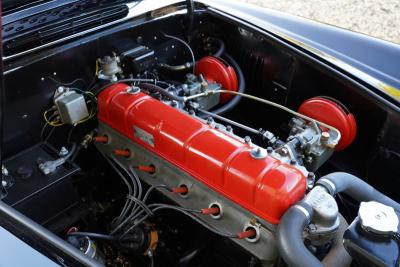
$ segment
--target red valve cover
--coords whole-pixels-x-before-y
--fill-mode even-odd
[[[134,142],[141,145],[192,176],[222,195],[269,222],[276,225],[286,209],[302,198],[306,189],[306,178],[299,170],[274,158],[268,156],[263,159],[254,159],[250,154],[250,146],[241,141],[217,130],[182,112],[159,101],[143,93],[133,94],[126,93],[127,85],[123,84],[115,84],[104,90],[98,97],[99,120],[111,127]]]

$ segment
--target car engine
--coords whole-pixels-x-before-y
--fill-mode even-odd
[[[364,259],[365,255],[374,255],[381,244],[366,236],[370,233],[391,237],[391,251],[396,251],[398,203],[378,191],[361,179],[346,172],[330,171],[346,169],[344,163],[354,160],[346,154],[360,134],[363,139],[366,133],[365,119],[360,120],[352,110],[353,105],[346,105],[333,96],[312,93],[294,97],[297,101],[290,105],[247,89],[263,78],[246,65],[246,60],[230,55],[223,40],[211,35],[199,34],[198,48],[179,37],[162,32],[151,39],[161,43],[162,49],[137,37],[137,45],[125,45],[116,49],[109,49],[94,61],[85,58],[96,71],[91,83],[74,76],[71,82],[58,81],[59,72],[41,78],[50,102],[42,114],[44,125],[41,131],[41,142],[8,158],[2,166],[1,199],[47,228],[100,265],[119,266],[350,266],[351,258]],[[254,37],[241,27],[238,32],[247,38]],[[353,203],[348,197],[361,202],[360,211]],[[282,86],[274,84],[275,92],[285,91]],[[257,120],[252,120],[247,114],[250,109]],[[337,154],[345,156],[345,160],[336,160]],[[392,252],[392,260],[397,261],[396,252]],[[347,218],[355,219],[349,227]],[[334,160],[334,168],[326,164]],[[245,101],[246,108],[237,106]],[[349,211],[345,219],[342,211]]]

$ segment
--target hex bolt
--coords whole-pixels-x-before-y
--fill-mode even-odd
[[[327,141],[330,137],[330,136],[329,132],[327,132],[325,131],[321,133],[321,140],[323,141]]]
[[[311,233],[316,231],[317,229],[316,225],[314,224],[310,224],[308,228],[309,229],[309,233],[310,231]]]
[[[233,131],[232,126],[228,125],[226,127],[226,131],[231,132]]]
[[[60,150],[59,152],[59,156],[62,157],[66,156],[67,155],[69,151],[66,149],[67,148],[63,146]]]
[[[249,136],[245,136],[244,140],[246,144],[250,144],[251,142],[251,138]]]
[[[310,190],[314,187],[315,179],[315,174],[313,172],[309,172],[307,176],[306,185],[307,183],[307,189]]]
[[[273,148],[271,147],[267,147],[267,149],[266,149],[268,153],[272,153],[273,152]]]

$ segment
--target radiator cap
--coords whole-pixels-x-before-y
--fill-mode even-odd
[[[396,233],[398,230],[399,220],[397,215],[393,208],[389,206],[373,201],[368,202],[361,202],[359,210],[359,216],[361,227],[367,231],[372,232],[376,234],[380,234],[385,235],[392,233]]]

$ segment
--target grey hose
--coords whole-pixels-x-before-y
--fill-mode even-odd
[[[208,37],[206,40],[207,42],[216,44],[218,46],[218,50],[214,53],[213,54],[214,57],[221,57],[225,51],[225,46],[224,42],[220,39],[215,38],[211,37]]]
[[[340,222],[339,227],[333,240],[332,246],[328,253],[321,262],[308,250],[304,244],[303,232],[310,222],[313,215],[313,211],[311,206],[304,202],[300,202],[288,209],[282,217],[277,230],[277,241],[279,253],[289,267],[346,267],[350,265],[351,259],[344,248],[342,239],[344,231],[345,231],[348,225],[344,218],[340,214],[339,216]]]
[[[340,219],[339,227],[333,240],[332,241],[332,245],[330,249],[328,254],[326,255],[322,261],[323,266],[330,267],[346,267],[350,266],[352,260],[350,256],[347,252],[343,244],[343,235],[348,226],[348,224],[345,219],[340,213],[339,215],[339,221]]]
[[[335,172],[322,177],[318,180],[317,184],[321,185],[327,189],[332,196],[338,193],[343,193],[349,196],[358,201],[376,201],[389,206],[393,207],[395,210],[400,211],[400,204],[385,195],[374,188],[370,185],[359,178],[353,175],[347,173],[341,172]]]
[[[310,205],[304,202],[301,202],[289,208],[282,217],[277,230],[277,242],[279,253],[288,266],[293,267],[322,267],[322,263],[308,250],[304,244],[303,237],[303,232],[310,222],[312,217],[313,211]]]

